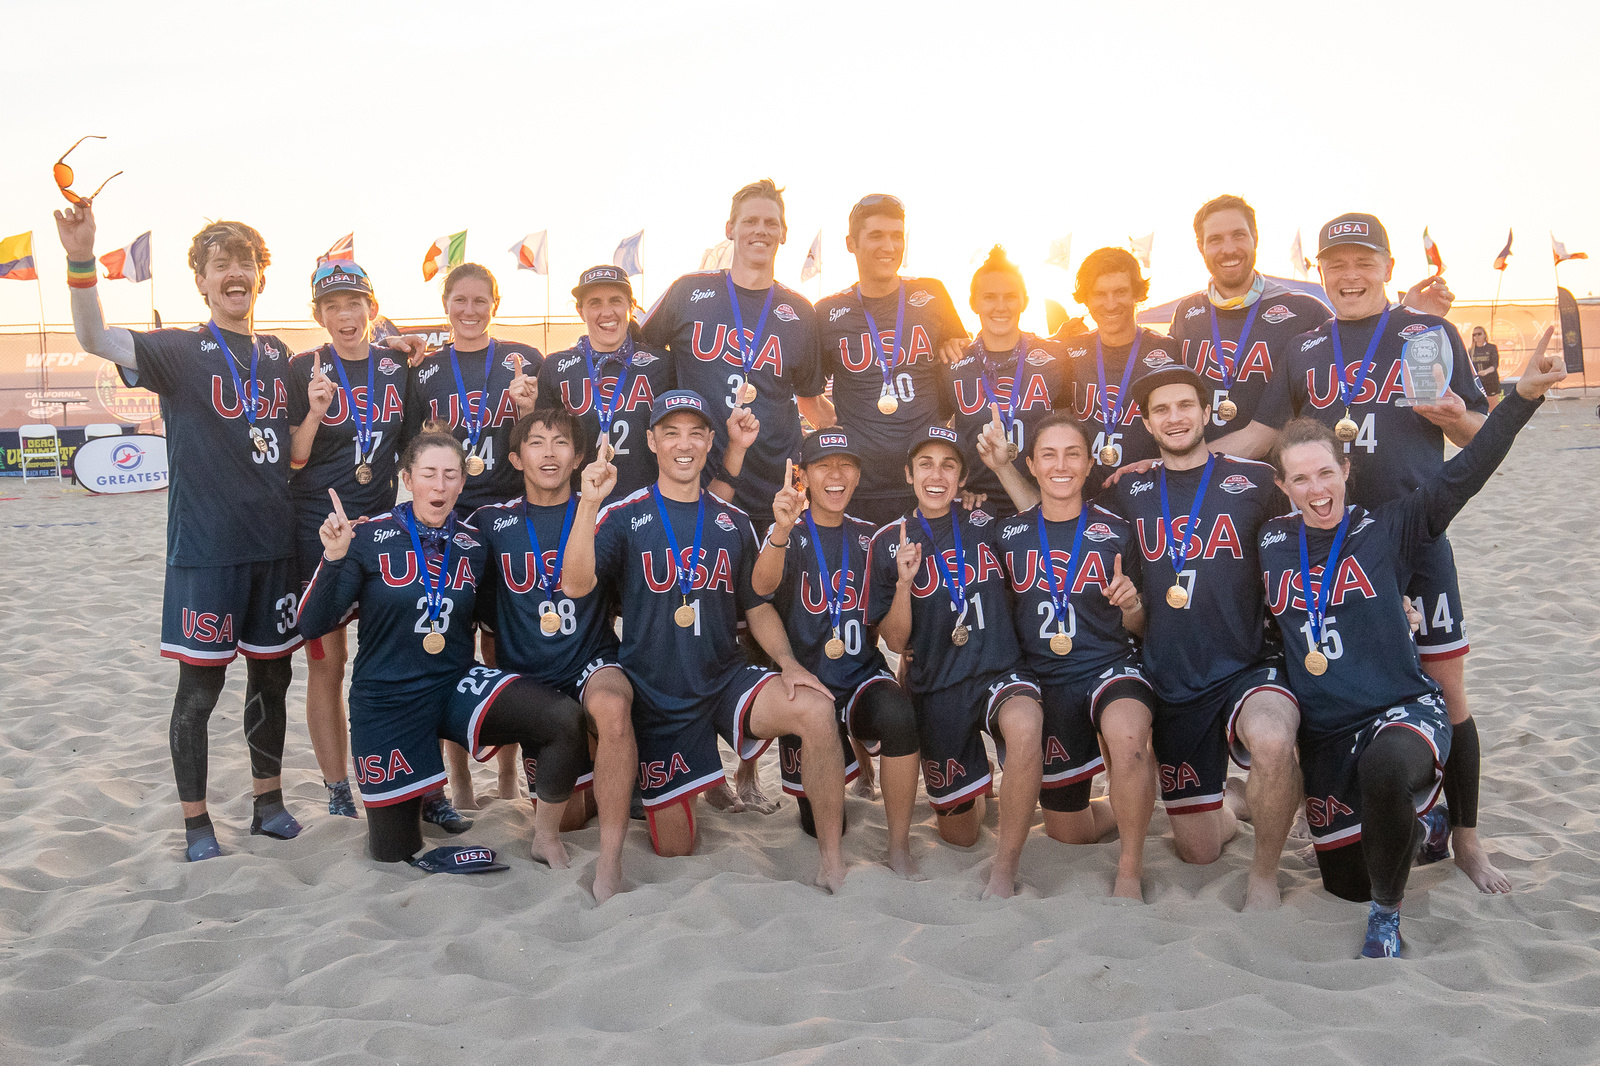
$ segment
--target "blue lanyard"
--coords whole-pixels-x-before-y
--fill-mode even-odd
[[[929,523],[918,507],[916,513],[922,528],[927,536],[940,572],[944,578],[947,590],[958,613],[958,621],[965,618],[967,607],[964,559],[964,552],[959,527],[961,518],[958,507],[952,507],[948,513],[951,521],[956,559],[954,575],[946,562]]]
[[[537,583],[546,596],[553,599],[559,585],[564,562],[564,555],[577,504],[577,497],[569,497],[552,572],[547,575],[544,569],[543,556],[527,500],[523,501],[523,521],[533,555]]]
[[[250,378],[250,396],[245,395],[240,377],[234,364],[235,360],[219,328],[213,320],[206,323],[220,350],[232,377],[236,396],[240,400],[247,423],[253,428],[256,421],[256,402],[259,397],[260,387],[257,380],[259,353],[259,342],[252,332],[251,339],[252,348]]]
[[[631,336],[625,336],[620,353],[621,365],[609,404],[603,402],[600,369],[606,360],[602,360],[598,367],[594,361],[592,348],[587,336],[580,337],[578,345],[585,362],[592,390],[594,407],[598,418],[601,435],[608,435],[626,387],[633,350]]]
[[[365,419],[357,407],[342,361],[335,348],[330,343],[329,352],[346,396],[352,419],[355,423],[358,446],[361,458],[364,462],[371,451],[372,427],[374,422],[373,407],[373,397],[375,389],[375,373],[373,353],[370,344],[367,360],[368,393],[367,391]]]
[[[748,383],[756,356],[760,349],[762,339],[776,286],[770,284],[767,291],[764,304],[758,320],[753,341],[747,344],[744,330],[738,293],[731,279],[731,271],[724,275],[735,321],[736,338],[740,347],[743,372]]]
[[[998,396],[998,382],[991,382],[989,375],[988,354],[981,338],[977,341],[979,352],[980,383],[988,403],[1000,407],[1003,426],[1008,434],[1015,419],[1015,411],[1019,396],[1023,389],[1023,380],[1027,339],[1024,335],[1019,340],[1015,353],[1016,358],[1011,390],[1006,404],[1001,405]]]
[[[1207,301],[1209,313],[1212,338],[1212,351],[1218,366],[1224,390],[1230,390],[1233,386],[1233,374],[1237,369],[1239,362],[1247,353],[1248,339],[1263,301],[1258,298],[1251,306],[1246,316],[1241,334],[1236,345],[1231,368],[1223,356],[1216,307]],[[1203,361],[1200,370],[1203,375],[1204,367]]]
[[[1348,409],[1360,392],[1370,372],[1378,345],[1393,306],[1387,304],[1369,343],[1353,387],[1347,384],[1345,378],[1346,366],[1343,353],[1338,319],[1334,318],[1331,323],[1333,346],[1338,366],[1338,382],[1340,402]]]
[[[692,556],[686,569],[681,564],[678,546],[671,523],[657,485],[651,484],[651,491],[671,549],[675,577],[686,602],[693,589],[694,572],[700,558],[705,508],[705,492],[701,492],[698,502],[698,510]]]
[[[1172,562],[1175,573],[1180,571],[1189,558],[1188,543],[1190,537],[1194,535],[1217,454],[1211,451],[1208,457],[1181,540],[1181,551],[1171,515],[1168,499],[1166,468],[1162,466],[1159,478],[1160,500],[1166,532],[1168,554]]]
[[[871,313],[867,308],[858,284],[853,288],[868,325],[870,341],[875,357],[881,368],[883,380],[883,392],[891,389],[891,374],[899,364],[906,303],[906,289],[903,280],[899,286],[897,314],[895,328],[891,341],[891,354],[885,355],[877,325]]]
[[[1100,402],[1103,425],[1107,434],[1118,432],[1126,405],[1127,391],[1133,369],[1137,361],[1141,347],[1143,330],[1138,329],[1123,372],[1115,405],[1111,405],[1107,388],[1102,347],[1099,330],[1095,335],[1097,372],[1100,391]]]
[[[1309,557],[1305,522],[1303,516],[1299,532],[1300,562],[1303,594],[1309,619],[1314,651],[1322,642],[1323,624],[1333,585],[1336,583],[1338,558],[1347,531],[1353,507],[1347,506],[1336,532],[1317,592],[1313,596],[1309,564]]]
[[[849,581],[849,551],[850,529],[848,521],[841,522],[842,534],[841,561],[838,588],[834,587],[821,545],[819,533],[809,509],[806,509],[805,516],[820,572],[824,595],[827,599],[831,625],[836,630],[841,626],[843,592]]]
[[[460,371],[454,344],[449,345],[448,352],[462,408],[462,423],[468,431],[468,452],[475,450],[482,430],[485,410],[489,396],[489,381],[496,345],[495,340],[491,338],[487,347],[484,368],[484,383],[476,413],[474,413]]]
[[[1080,514],[1077,521],[1073,544],[1066,563],[1067,583],[1065,591],[1059,590],[1046,530],[1046,521],[1040,509],[1038,521],[1038,531],[1042,554],[1042,564],[1046,573],[1051,601],[1054,608],[1058,625],[1064,625],[1074,582],[1073,567],[1078,555],[1085,528],[1088,503],[1081,503]]]
[[[437,581],[433,578],[427,563],[420,537],[418,533],[412,506],[408,503],[403,505],[403,513],[411,539],[425,590],[428,616],[430,624],[436,624],[442,608],[444,587],[448,579],[451,537],[451,529],[454,519],[453,512],[447,516],[444,533],[440,567]]]

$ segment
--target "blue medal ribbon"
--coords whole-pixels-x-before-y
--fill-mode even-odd
[[[875,320],[865,303],[858,284],[853,288],[869,328],[869,335],[875,359],[881,367],[883,379],[882,394],[892,392],[891,378],[893,370],[899,365],[906,304],[906,285],[902,280],[899,286],[896,322],[891,341],[891,354],[885,355]]]
[[[259,355],[259,343],[255,335],[251,335],[252,350],[250,376],[250,395],[246,396],[240,376],[234,364],[235,359],[216,323],[213,319],[206,324],[221,351],[235,387],[236,398],[240,400],[247,423],[254,431],[256,420],[256,403],[259,396],[260,388],[257,378]]]
[[[601,360],[597,366],[591,344],[587,336],[580,337],[578,345],[584,359],[593,395],[593,402],[599,423],[600,435],[609,436],[614,417],[626,388],[633,351],[632,337],[625,335],[622,347],[619,351],[621,365],[609,403],[602,401],[601,370],[606,360]]]
[[[736,336],[740,349],[743,372],[746,383],[754,385],[750,379],[754,362],[759,351],[776,286],[771,284],[766,293],[765,301],[757,323],[753,341],[747,344],[742,319],[742,314],[737,291],[729,272],[724,275],[735,321]]]
[[[841,626],[842,604],[844,590],[849,580],[849,550],[850,530],[848,522],[841,522],[842,534],[841,563],[838,588],[834,587],[821,544],[817,526],[808,508],[805,515],[820,573],[824,594],[826,598],[832,627],[836,634]]]
[[[679,549],[669,517],[657,485],[652,483],[651,491],[657,510],[660,515],[671,551],[675,577],[686,604],[693,589],[694,570],[700,560],[705,508],[705,494],[702,490],[699,499],[694,542],[689,566],[685,568],[681,564]]]
[[[431,628],[436,628],[443,602],[443,594],[448,575],[454,513],[448,514],[443,531],[443,544],[438,579],[434,578],[429,569],[417,527],[413,507],[407,502],[401,508],[413,546],[420,572],[420,579],[424,585],[428,617]]]
[[[1302,591],[1308,615],[1313,642],[1310,651],[1318,650],[1322,641],[1324,620],[1332,589],[1337,577],[1336,571],[1340,550],[1347,531],[1353,507],[1347,505],[1332,542],[1328,558],[1317,592],[1313,595],[1312,590],[1306,529],[1306,524],[1302,515],[1299,533],[1300,563],[1302,582]]]
[[[577,496],[571,496],[567,506],[552,571],[547,575],[544,569],[543,555],[526,498],[523,501],[523,521],[534,559],[536,583],[547,598],[552,599],[559,588],[564,562],[564,556],[577,505]]]
[[[963,622],[967,611],[964,553],[959,527],[961,518],[958,507],[953,507],[948,511],[951,521],[956,559],[954,575],[946,563],[942,552],[938,550],[937,541],[927,520],[918,507],[916,514],[923,530],[928,537],[940,572],[943,576],[948,593],[958,613],[957,626]]]
[[[1212,349],[1221,377],[1224,391],[1230,391],[1233,386],[1233,375],[1243,354],[1247,353],[1248,340],[1263,301],[1257,299],[1248,310],[1239,339],[1236,345],[1232,365],[1224,358],[1216,309],[1208,300],[1207,305],[1209,310],[1212,339]],[[1199,372],[1204,373],[1203,361]]]
[[[484,368],[484,383],[475,414],[461,375],[454,344],[449,345],[448,352],[462,408],[462,423],[467,429],[467,450],[469,454],[475,451],[482,431],[489,392],[489,382],[496,345],[495,339],[491,338],[487,347]]]
[[[1102,420],[1107,435],[1119,432],[1123,414],[1126,407],[1127,392],[1133,369],[1137,361],[1142,343],[1143,329],[1138,329],[1126,362],[1115,403],[1110,400],[1106,380],[1102,346],[1099,330],[1095,333],[1096,357]]]
[[[1353,386],[1346,383],[1346,367],[1342,346],[1338,318],[1331,319],[1332,340],[1337,363],[1339,395],[1340,401],[1348,410],[1365,383],[1372,367],[1376,351],[1393,306],[1386,303],[1385,309],[1368,345]]]
[[[330,343],[329,352],[347,399],[347,405],[355,425],[360,461],[367,462],[371,449],[374,419],[373,408],[373,397],[375,390],[375,373],[373,349],[370,344],[367,360],[368,389],[366,403],[365,419],[357,407],[342,360],[335,348]]]
[[[1162,514],[1165,524],[1168,554],[1175,572],[1175,577],[1189,558],[1188,543],[1190,537],[1195,535],[1195,530],[1216,458],[1216,452],[1210,452],[1208,457],[1181,540],[1181,550],[1168,503],[1167,472],[1164,464],[1159,476],[1159,489]]]
[[[988,403],[993,404],[1000,408],[1003,427],[1009,436],[1015,417],[1016,406],[1023,384],[1027,339],[1025,334],[1019,341],[1014,351],[1015,365],[1012,384],[1007,403],[1002,406],[998,398],[998,381],[991,382],[987,351],[980,336],[978,341],[979,355],[980,383]]]
[[[1073,543],[1066,562],[1067,584],[1064,590],[1059,589],[1046,530],[1046,522],[1041,509],[1038,520],[1038,531],[1042,554],[1042,562],[1046,573],[1050,597],[1059,628],[1064,628],[1074,581],[1073,571],[1074,563],[1078,556],[1086,524],[1088,503],[1083,503],[1077,520]]]

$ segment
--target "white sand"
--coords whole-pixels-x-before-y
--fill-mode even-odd
[[[912,834],[929,882],[904,884],[882,867],[882,807],[852,798],[845,854],[855,864],[840,898],[803,887],[816,853],[797,828],[792,800],[771,817],[701,812],[701,855],[660,861],[636,822],[624,858],[633,890],[597,909],[587,891],[598,830],[568,836],[576,868],[555,874],[527,859],[528,804],[491,802],[466,840],[499,848],[513,872],[479,878],[431,877],[364,858],[364,824],[328,817],[301,716],[304,668],[292,691],[285,791],[307,831],[291,843],[249,837],[248,767],[239,728],[244,668],[237,664],[213,722],[211,796],[225,858],[187,866],[165,735],[176,666],[157,657],[165,497],[114,498],[0,481],[6,564],[0,580],[0,615],[10,647],[0,683],[0,1063],[680,1063],[980,1063],[1062,1061],[1177,1063],[1588,1063],[1600,1058],[1600,756],[1595,739],[1600,658],[1599,437],[1592,400],[1551,404],[1453,531],[1475,646],[1467,671],[1485,746],[1482,829],[1516,893],[1486,898],[1448,863],[1416,873],[1405,904],[1406,961],[1356,960],[1366,908],[1329,898],[1300,857],[1283,858],[1284,909],[1271,915],[1239,915],[1251,842],[1248,826],[1213,868],[1184,868],[1165,839],[1150,840],[1145,907],[1107,902],[1117,844],[1067,849],[1035,830],[1023,858],[1024,899],[978,901],[992,834],[969,852],[938,844],[925,804]],[[769,755],[763,780],[776,791],[776,767]]]

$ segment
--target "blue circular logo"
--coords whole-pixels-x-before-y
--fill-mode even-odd
[[[117,446],[112,450],[111,457],[112,462],[119,470],[128,471],[134,470],[141,464],[144,457],[144,451],[136,445],[128,442]]]

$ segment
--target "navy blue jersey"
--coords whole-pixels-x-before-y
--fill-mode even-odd
[[[623,395],[616,400],[610,434],[618,480],[607,502],[614,502],[654,482],[659,475],[658,463],[645,438],[654,397],[677,387],[671,356],[636,345],[628,362]],[[584,432],[583,466],[593,458],[600,433],[600,416],[584,356],[577,347],[547,356],[539,374],[539,408],[561,406],[576,417]],[[610,407],[628,345],[611,353],[592,353],[600,380],[600,405]]]
[[[708,492],[704,493],[705,515],[701,546],[688,602],[697,609],[692,627],[678,627],[672,615],[685,601],[676,578],[668,535],[651,491],[642,490],[604,509],[598,517],[595,533],[595,570],[608,595],[618,604],[624,623],[619,659],[643,705],[665,721],[692,722],[709,712],[709,702],[747,662],[736,636],[738,622],[748,610],[770,600],[754,592],[750,578],[759,547],[748,515]],[[697,505],[662,498],[684,566],[690,561],[695,536]]]
[[[1259,310],[1251,317],[1251,308],[1215,309],[1216,326],[1224,357],[1231,370],[1232,387],[1226,393],[1238,408],[1234,418],[1224,423],[1215,411],[1224,391],[1223,375],[1213,351],[1211,303],[1204,289],[1177,302],[1168,334],[1181,345],[1179,357],[1211,384],[1212,394],[1205,398],[1213,412],[1205,433],[1208,441],[1248,425],[1253,419],[1276,366],[1284,362],[1297,336],[1320,326],[1332,316],[1328,308],[1313,295],[1289,289],[1268,278],[1258,301]],[[1240,355],[1236,348],[1247,319],[1251,321],[1247,351]]]
[[[781,582],[774,595],[773,604],[781,615],[796,659],[837,695],[854,691],[860,684],[887,669],[884,658],[868,630],[865,608],[868,553],[875,528],[871,523],[845,515],[842,528],[816,526],[833,590],[841,592],[840,633],[846,652],[840,659],[828,659],[823,648],[833,635],[830,610],[809,527],[803,519],[796,523],[789,536]],[[850,569],[841,583],[841,555],[848,546]]]
[[[1174,526],[1185,533],[1191,555],[1175,577],[1161,505],[1158,478],[1163,468],[1160,463],[1143,475],[1125,476],[1097,501],[1132,522],[1143,558],[1143,577],[1140,587],[1146,611],[1143,657],[1144,670],[1159,698],[1170,704],[1187,703],[1259,661],[1265,653],[1265,605],[1258,573],[1258,531],[1267,520],[1288,510],[1287,501],[1275,485],[1271,466],[1218,454],[1195,529],[1189,530],[1189,518],[1204,467],[1166,473]],[[1189,594],[1185,607],[1175,609],[1167,603],[1166,592],[1176,582]]]
[[[1283,635],[1290,685],[1300,702],[1302,730],[1316,738],[1353,730],[1384,710],[1440,691],[1423,669],[1403,606],[1409,574],[1421,554],[1486,482],[1510,449],[1516,434],[1543,401],[1530,401],[1511,396],[1492,413],[1472,442],[1416,491],[1369,510],[1348,504],[1349,520],[1329,595],[1320,648],[1329,662],[1326,674],[1314,676],[1303,666],[1311,635],[1300,557],[1301,516],[1274,518],[1263,527],[1258,540],[1268,604]],[[1313,596],[1322,585],[1335,530],[1306,529],[1307,552]]]
[[[575,681],[589,662],[602,655],[614,655],[619,643],[612,626],[613,616],[603,592],[598,589],[576,600],[563,594],[555,581],[548,595],[541,587],[524,516],[531,513],[542,558],[542,573],[549,577],[555,567],[567,506],[534,506],[523,499],[485,506],[474,513],[470,521],[486,544],[492,575],[481,590],[479,615],[494,632],[497,665],[558,689]],[[561,624],[555,633],[543,633],[540,622],[545,611],[554,611]]]
[[[1430,329],[1443,326],[1454,350],[1450,386],[1473,412],[1487,413],[1487,398],[1456,327],[1444,319],[1396,306],[1390,315],[1367,378],[1350,407],[1350,415],[1360,429],[1354,442],[1344,445],[1352,465],[1348,488],[1351,499],[1370,508],[1407,494],[1437,477],[1443,465],[1444,431],[1410,408],[1395,406],[1394,399],[1403,395],[1401,354],[1406,341]],[[1346,413],[1340,402],[1331,321],[1297,339],[1263,397],[1255,420],[1279,430],[1293,417],[1312,417],[1332,428]],[[1353,387],[1380,315],[1339,324],[1347,384]]]
[[[929,425],[946,425],[951,412],[947,368],[939,357],[939,348],[952,337],[966,338],[966,330],[944,285],[934,278],[903,277],[906,297],[904,325],[899,340],[900,355],[893,351],[900,292],[863,301],[877,327],[883,356],[895,364],[890,378],[899,406],[893,414],[882,414],[876,405],[883,394],[883,368],[872,342],[863,303],[854,286],[824,298],[817,307],[823,370],[832,380],[832,398],[839,423],[862,451],[862,477],[854,498],[910,495],[903,473],[908,440]]]
[[[768,292],[736,287],[746,340],[755,353],[750,376],[758,392],[749,407],[761,424],[761,433],[747,453],[734,501],[749,513],[767,513],[782,481],[786,460],[798,459],[802,436],[796,398],[822,395],[825,383],[817,356],[817,322],[812,304],[797,291],[777,283],[762,337],[754,336]],[[725,271],[692,273],[675,280],[641,324],[645,343],[672,354],[677,388],[696,391],[712,406],[716,438],[706,469],[716,475],[727,443],[726,419],[746,378]]]
[[[476,507],[513,498],[521,493],[521,475],[507,460],[510,432],[518,417],[517,406],[507,391],[512,381],[518,355],[523,359],[522,374],[537,377],[543,358],[536,348],[521,343],[496,340],[488,377],[487,400],[485,396],[485,364],[487,348],[472,352],[455,352],[466,397],[464,401],[453,373],[448,346],[428,356],[410,373],[411,394],[405,402],[405,436],[407,440],[419,433],[425,421],[438,420],[447,424],[449,432],[466,447],[469,435],[466,419],[469,410],[481,412],[482,428],[477,447],[468,451],[484,460],[484,471],[476,476],[468,475],[457,503],[457,512],[465,515]]]
[[[359,606],[358,645],[351,679],[351,701],[390,701],[412,694],[421,696],[458,680],[474,663],[477,590],[486,574],[487,550],[474,526],[451,515],[443,531],[449,543],[448,559],[424,546],[430,580],[438,580],[444,596],[437,624],[447,643],[439,654],[426,654],[421,643],[430,630],[424,578],[405,519],[412,509],[409,502],[374,518],[353,520],[354,538],[346,555],[335,562],[324,558],[303,596],[300,617],[302,631],[311,640],[335,629],[352,606]],[[449,567],[441,577],[441,563]]]
[[[1123,377],[1135,345],[1104,345],[1103,354],[1106,388],[1102,395],[1096,357],[1097,331],[1066,338],[1063,343],[1071,363],[1074,397],[1073,412],[1091,436],[1091,457],[1094,462],[1088,478],[1087,495],[1092,496],[1101,487],[1104,477],[1118,466],[1159,457],[1159,449],[1143,423],[1132,395],[1131,383],[1148,371],[1179,361],[1179,346],[1170,338],[1141,326],[1136,340],[1139,357],[1129,376],[1129,394],[1113,427],[1108,431],[1105,414],[1108,408],[1115,414]],[[1116,461],[1110,467],[1100,462],[1099,453],[1107,445],[1118,450]]]
[[[983,380],[985,375],[1005,418],[1005,407],[1011,403],[1018,356],[1014,350],[989,353],[980,340],[968,347],[962,360],[949,368],[955,406],[952,426],[960,436],[960,449],[966,464],[966,490],[988,495],[987,508],[1006,516],[1016,511],[995,473],[983,464],[977,453],[977,437],[991,419]],[[1033,482],[1025,461],[1032,444],[1031,428],[1053,411],[1058,403],[1064,411],[1071,405],[1072,367],[1058,342],[1023,333],[1023,384],[1017,391],[1009,438],[1019,449],[1015,465],[1026,481]]]
[[[264,453],[253,444],[242,401],[226,362],[229,353],[243,389],[249,393],[253,344],[247,335],[222,330],[229,352],[221,352],[207,327],[192,330],[164,329],[147,333],[132,332],[137,369],[119,369],[125,383],[158,393],[166,429],[170,474],[167,533],[167,564],[192,567],[220,566],[293,557],[293,514],[288,485],[291,423],[289,412],[289,349],[277,337],[258,333],[259,357],[256,361],[255,423],[269,445]]]
[[[308,390],[315,360],[321,362],[325,375],[336,385],[335,396],[318,426],[306,467],[292,473],[289,487],[297,509],[326,515],[331,508],[327,490],[335,489],[348,516],[372,516],[392,509],[396,499],[398,458],[404,423],[404,400],[408,377],[403,357],[374,345],[367,360],[340,360],[350,387],[347,393],[332,362],[336,355],[329,344],[294,357],[290,364],[289,421],[299,426],[309,414]],[[356,478],[356,468],[362,460],[355,414],[367,419],[369,400],[367,380],[370,367],[374,383],[370,403],[370,451],[366,458],[372,468],[372,480],[363,486]]]
[[[1038,527],[1041,520],[1038,506],[1003,521],[1000,531],[1001,554],[1013,590],[1015,627],[1029,670],[1043,683],[1071,683],[1102,673],[1107,667],[1123,662],[1136,647],[1134,639],[1124,628],[1121,610],[1112,605],[1103,593],[1113,580],[1117,556],[1121,554],[1123,572],[1138,587],[1143,573],[1128,521],[1089,503],[1082,538],[1070,576],[1065,569],[1074,542],[1078,519],[1044,523],[1059,594],[1070,594],[1064,632],[1073,641],[1069,654],[1058,657],[1048,644],[1058,631],[1058,617],[1051,598],[1049,580],[1043,566]]]
[[[931,543],[914,513],[903,520],[908,540],[922,545],[922,568],[912,586],[912,626],[908,649],[913,657],[906,678],[909,691],[919,693],[937,691],[968,680],[1013,670],[1022,659],[1013,623],[1008,582],[1000,560],[1000,523],[983,508],[967,511],[957,507],[945,515],[928,521],[937,541]],[[869,624],[878,625],[891,608],[898,582],[897,555],[901,526],[897,521],[881,528],[872,540],[866,615]],[[959,615],[934,552],[942,553],[945,565],[953,574],[957,565],[951,515],[960,512],[967,608],[964,624],[970,630],[967,643],[958,647],[951,640]]]

